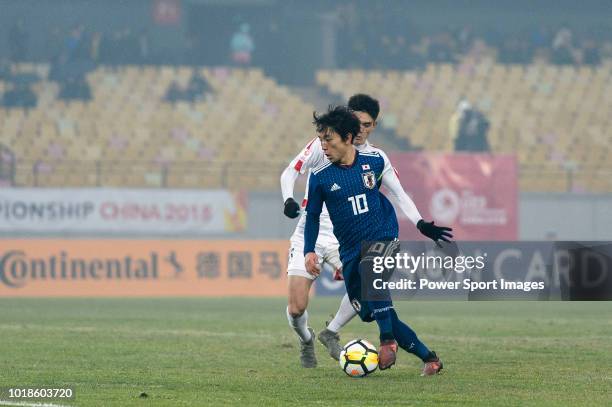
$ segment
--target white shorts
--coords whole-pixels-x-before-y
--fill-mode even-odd
[[[307,278],[313,280],[317,278],[306,271],[304,254],[303,253],[304,246],[303,235],[295,233],[290,240],[291,245],[289,251],[289,259],[287,272],[288,276],[298,276]],[[315,250],[321,264],[321,270],[325,269],[326,263],[333,272],[342,268],[342,264],[339,255],[339,245],[336,239],[332,239],[319,238],[316,243]]]

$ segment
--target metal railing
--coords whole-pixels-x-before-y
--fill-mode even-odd
[[[523,192],[561,192],[607,194],[612,193],[612,170],[605,168],[587,166],[569,165],[564,169],[552,169],[536,165],[528,166],[524,165],[519,168],[519,189]]]
[[[21,161],[17,163],[10,179],[10,185],[18,187],[59,187],[63,186],[86,187],[109,187],[178,188],[217,188],[254,187],[268,189],[278,189],[279,175],[287,164],[283,162],[206,162],[192,162],[188,161],[169,163],[125,160],[121,161],[112,160],[82,161],[39,161]]]
[[[285,161],[264,162],[258,161],[254,162],[186,161],[169,163],[123,160],[125,161],[20,161],[16,164],[10,153],[4,155],[0,146],[0,157],[5,157],[4,161],[0,160],[0,183],[20,187],[121,187],[144,188],[238,188],[270,190],[277,190],[279,186],[279,175],[286,165]],[[519,172],[519,187],[521,191],[595,193],[612,193],[612,171],[608,169],[581,167],[569,167],[564,170],[553,170],[538,166],[521,166]]]
[[[15,164],[16,162],[14,154],[10,149],[1,143],[0,144],[0,185],[12,185],[15,175]]]

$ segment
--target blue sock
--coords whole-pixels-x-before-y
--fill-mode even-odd
[[[373,311],[373,316],[377,323],[379,328],[380,338],[381,341],[390,340],[394,340],[394,332],[391,311],[393,310],[391,301],[374,301],[370,302],[370,306]]]
[[[415,332],[407,325],[400,320],[399,319],[394,309],[390,309],[390,318],[392,322],[393,333],[400,347],[410,353],[414,354],[424,361],[430,357],[430,350],[419,340]]]

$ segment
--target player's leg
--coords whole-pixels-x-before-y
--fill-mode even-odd
[[[372,315],[378,326],[379,330],[380,345],[379,350],[379,369],[384,370],[389,368],[396,362],[397,344],[393,327],[392,313],[393,309],[393,303],[389,300],[382,300],[380,301],[366,301],[369,307],[372,311]]]
[[[426,364],[422,374],[427,375],[435,374],[442,369],[442,364],[436,354],[428,349],[419,339],[414,331],[407,325],[400,320],[392,304],[390,292],[386,290],[364,290],[362,294],[369,302],[369,306],[372,310],[374,318],[379,326],[381,345],[379,352],[381,361],[379,365],[381,370],[391,366],[395,360],[395,354],[398,345],[408,352],[416,355]],[[393,268],[385,269],[382,274],[374,275],[373,259],[377,256],[386,257],[395,255],[399,249],[398,242],[393,241],[387,242],[378,242],[371,246],[360,263],[360,272],[363,284],[371,284],[374,278],[381,278],[386,281],[390,278],[394,270]],[[390,365],[387,366],[385,353],[388,353]]]
[[[329,354],[333,359],[338,360],[342,349],[340,342],[339,329],[351,320],[357,314],[350,302],[348,295],[346,293],[342,298],[340,306],[336,314],[330,323],[322,330],[318,333],[317,337],[322,344],[327,348]]]
[[[313,280],[301,276],[289,275],[288,280],[288,298],[287,315],[290,325],[295,331],[302,342],[309,342],[311,339],[311,335],[308,329],[308,314],[307,310],[310,288],[312,284]]]
[[[288,272],[288,304],[286,313],[289,324],[298,336],[300,343],[300,360],[303,367],[316,367],[317,363],[314,348],[314,331],[308,327],[308,314],[307,309],[310,289],[314,280],[313,276],[306,272],[304,262],[303,251],[303,243],[292,240],[289,259]]]
[[[363,297],[362,286],[362,277],[360,267],[362,258],[358,257],[348,261],[344,264],[343,273],[345,284],[350,302],[364,322],[376,321],[379,328],[381,343],[379,350],[379,368],[382,370],[389,368],[394,364],[396,359],[397,345],[393,335],[393,327],[390,310],[393,308],[392,301],[378,298],[374,300],[369,300]]]
[[[351,304],[347,293],[342,298],[340,305],[337,311],[332,320],[328,323],[327,330],[328,330],[334,333],[337,333],[357,315],[357,313]]]
[[[310,368],[318,366],[315,354],[314,345],[315,333],[308,325],[308,316],[307,307],[310,288],[313,280],[302,276],[290,275],[288,278],[288,296],[287,317],[289,324],[297,334],[300,342],[300,360],[303,367]]]
[[[392,322],[393,333],[400,347],[406,351],[415,355],[424,361],[430,355],[430,351],[424,343],[420,341],[415,332],[406,324],[400,320],[394,308],[390,313]]]
[[[400,347],[406,351],[414,354],[422,360],[425,364],[422,374],[424,376],[432,375],[437,373],[443,368],[443,364],[434,352],[429,350],[425,344],[421,342],[414,331],[406,324],[400,320],[395,310],[391,309],[391,316],[393,324],[393,334]]]
[[[389,311],[393,304],[389,301],[371,301],[363,297],[362,286],[362,281],[360,269],[361,259],[358,257],[347,262],[344,266],[343,273],[348,296],[351,304],[358,313],[363,322],[367,322],[376,321],[378,326],[381,340],[381,345],[379,348],[379,366],[381,370],[391,367],[395,362],[397,348],[397,344],[393,337],[393,333],[392,324]]]
[[[338,310],[334,317],[330,322],[327,328],[331,331],[336,333],[358,314],[357,313],[351,304],[347,294],[342,299]],[[342,272],[342,264],[339,255],[339,245],[336,243],[329,245],[324,260],[332,266],[336,272]]]
[[[328,349],[330,356],[336,360],[339,360],[340,353],[342,348],[339,341],[339,330],[347,324],[352,319],[358,314],[351,304],[347,293],[342,298],[338,311],[329,323],[326,328],[319,332],[318,337],[319,341]],[[336,272],[342,272],[342,265],[340,261],[337,243],[331,242],[327,248],[326,255],[323,260],[330,265]]]
[[[382,370],[389,368],[395,363],[398,345],[394,336],[392,315],[393,305],[389,291],[374,289],[372,282],[376,279],[380,279],[387,280],[393,270],[385,270],[382,274],[374,272],[374,258],[380,256],[393,256],[399,248],[398,241],[381,241],[371,245],[363,255],[359,262],[359,272],[361,287],[360,294],[362,298],[362,302],[366,304],[378,326],[380,343],[379,352],[379,368]]]

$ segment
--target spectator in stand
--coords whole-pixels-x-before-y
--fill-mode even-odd
[[[150,58],[150,38],[147,30],[143,28],[140,32],[138,36],[138,42],[139,54],[140,63],[145,64],[149,62]]]
[[[428,49],[428,57],[431,62],[442,63],[452,63],[456,62],[455,53],[455,44],[451,35],[446,32],[442,32],[433,36]]]
[[[597,44],[595,40],[591,39],[588,39],[584,41],[582,49],[582,63],[589,65],[597,65],[601,63],[601,58]]]
[[[250,34],[250,26],[246,23],[242,23],[238,31],[234,33],[230,44],[233,62],[238,65],[249,65],[251,61],[253,52],[255,48],[254,41]]]
[[[62,61],[64,63],[72,61],[76,58],[82,54],[81,50],[84,34],[84,28],[82,25],[78,25],[73,28],[68,36],[65,40]]]
[[[35,94],[32,90],[29,85],[22,83],[13,83],[12,88],[5,92],[2,98],[2,106],[10,108],[31,108],[36,107],[37,103],[37,98]]]
[[[536,58],[540,57],[544,57],[548,55],[549,49],[551,42],[551,36],[549,31],[545,26],[541,26],[536,29],[532,31],[530,42],[531,49],[530,53]]]
[[[73,76],[66,79],[61,85],[59,96],[60,99],[69,100],[81,100],[86,101],[91,100],[91,91],[89,85],[86,81],[84,77]]]
[[[465,25],[458,31],[456,36],[457,38],[456,42],[457,42],[459,51],[464,54],[469,52],[472,46],[474,39],[473,28],[469,25]]]
[[[488,120],[484,114],[478,110],[472,107],[468,101],[464,99],[458,105],[457,109],[451,118],[449,125],[450,136],[455,138],[455,151],[482,152],[490,151],[487,135],[490,124]]]
[[[471,107],[470,103],[466,99],[462,98],[457,105],[456,109],[451,116],[449,123],[449,135],[451,139],[455,140],[458,138],[459,126],[464,112]]]
[[[46,37],[44,45],[47,58],[54,64],[58,62],[63,53],[64,45],[65,38],[61,28],[57,26],[54,26]]]
[[[197,69],[194,69],[189,82],[185,88],[181,87],[176,80],[172,82],[166,92],[164,100],[174,104],[179,101],[196,102],[203,101],[208,93],[213,91],[206,79],[199,73]]]
[[[184,93],[177,81],[172,81],[164,97],[164,100],[170,102],[170,103],[174,103],[182,99]]]
[[[28,51],[28,43],[29,37],[27,32],[25,28],[24,20],[20,18],[11,28],[8,35],[8,41],[10,56],[13,62],[21,62],[26,60]]]
[[[552,62],[556,64],[572,64],[575,62],[573,42],[573,34],[568,25],[564,24],[555,35],[552,46]]]
[[[122,63],[134,64],[139,63],[141,58],[140,53],[140,41],[139,36],[135,33],[129,28],[125,28],[123,32],[123,37],[124,41],[123,48],[123,54]]]
[[[508,35],[503,42],[499,54],[499,61],[503,63],[520,64],[526,64],[530,62],[532,58],[530,45],[528,39],[522,34]]]
[[[101,54],[101,47],[103,38],[103,34],[98,31],[92,34],[91,37],[89,52],[91,61],[95,63],[99,63]]]
[[[200,73],[197,69],[194,69],[186,90],[186,99],[192,102],[196,102],[204,100],[207,93],[212,92],[212,88],[210,86],[208,82]]]

